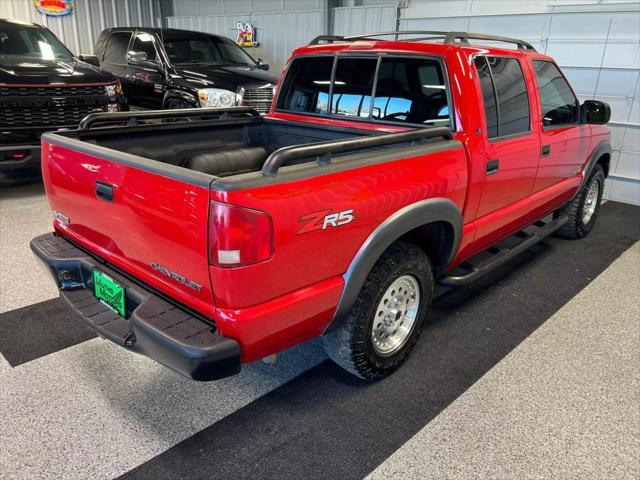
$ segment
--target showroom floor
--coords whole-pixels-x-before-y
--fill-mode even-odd
[[[329,478],[333,479],[476,478],[640,478],[640,322],[640,208],[612,202],[605,203],[593,234],[578,243],[550,238],[471,288],[439,292],[431,319],[407,364],[393,376],[372,385],[361,384],[327,360],[316,340],[284,352],[274,367],[259,362],[246,366],[240,375],[210,384],[193,383],[144,358],[98,339],[67,311],[28,250],[29,239],[49,230],[50,216],[40,186],[20,186],[0,190],[0,478],[208,478]]]

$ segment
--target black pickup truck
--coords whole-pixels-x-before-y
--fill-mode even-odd
[[[81,119],[90,113],[123,110],[127,108],[120,84],[114,76],[78,59],[46,27],[21,21],[0,19],[0,182],[38,178],[40,174],[40,137],[43,132],[68,128],[76,128]]]
[[[241,105],[255,108],[260,114],[267,114],[271,105],[278,76],[267,72],[269,66],[260,59],[256,60],[229,39],[223,36],[183,30],[134,27],[109,28],[102,32],[96,44],[94,61],[103,71],[113,73],[121,82],[126,96],[132,106],[151,109],[198,108],[227,108]]]

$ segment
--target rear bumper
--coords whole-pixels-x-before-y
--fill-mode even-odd
[[[226,377],[238,373],[241,367],[240,347],[237,341],[222,336],[216,328],[133,282],[115,270],[97,260],[62,237],[50,233],[34,238],[31,242],[31,249],[50,274],[60,290],[61,295],[75,312],[99,335],[135,352],[143,354],[188,377],[200,381],[208,381]],[[97,299],[93,293],[93,272],[94,267],[110,276],[119,284],[125,287],[127,318],[122,317]]]
[[[36,145],[0,145],[0,180],[14,181],[29,180],[40,177],[41,161],[41,148],[39,144]]]

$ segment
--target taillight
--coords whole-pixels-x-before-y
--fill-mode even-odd
[[[209,264],[221,267],[234,267],[252,264],[268,260],[273,254],[273,232],[271,218],[264,212],[238,207],[212,201],[210,205],[209,230]]]

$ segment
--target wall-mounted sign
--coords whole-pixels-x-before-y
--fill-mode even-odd
[[[73,8],[72,0],[34,0],[34,5],[37,11],[43,14],[51,16],[62,16],[70,14]]]
[[[256,40],[255,29],[251,23],[237,22],[237,37],[236,42],[239,46],[244,47],[257,47],[258,45]]]

